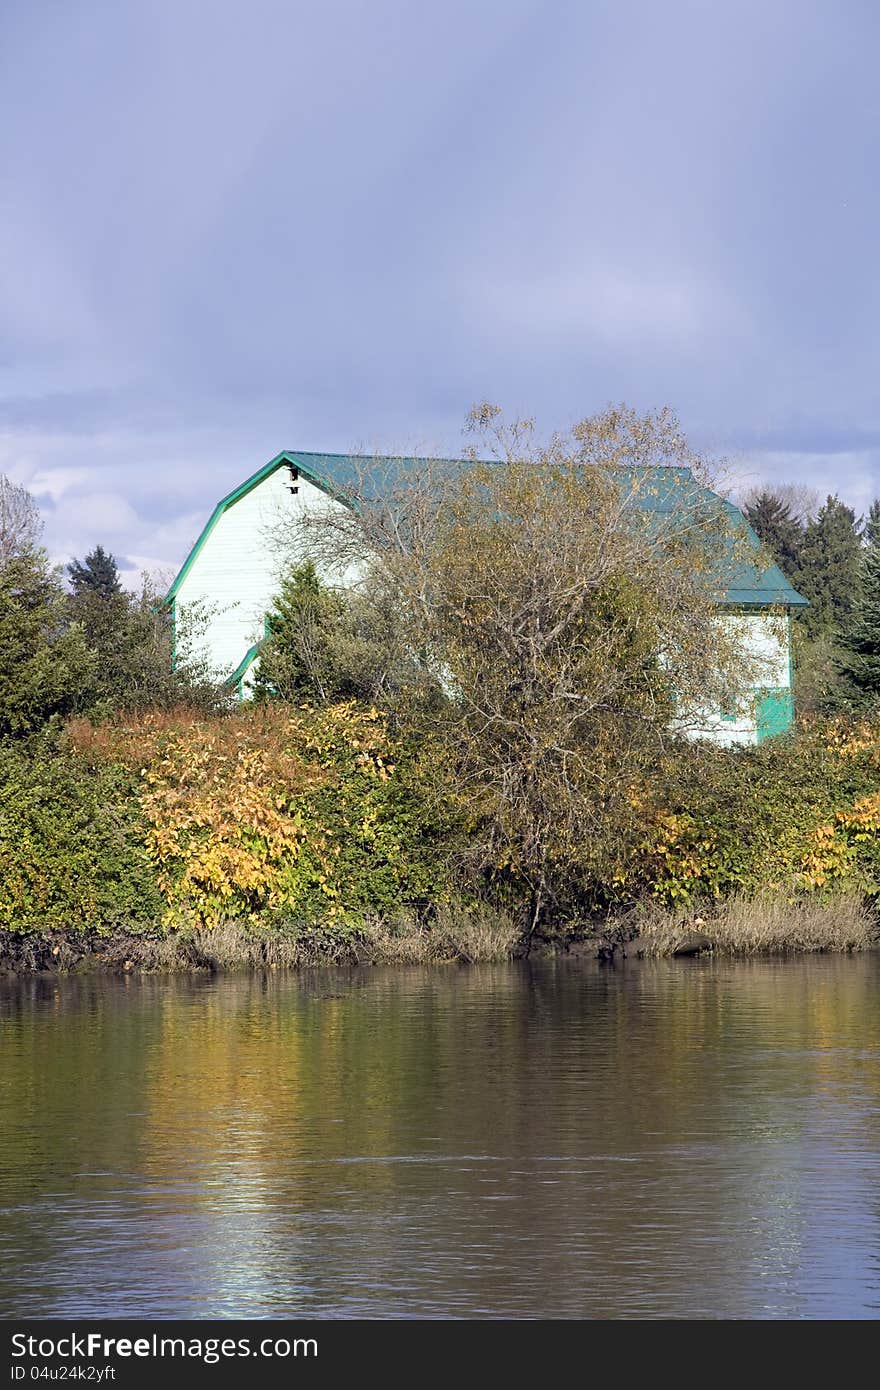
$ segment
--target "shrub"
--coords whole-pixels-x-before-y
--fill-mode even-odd
[[[813,725],[791,738],[775,740],[757,748],[730,749],[680,748],[662,769],[643,799],[646,834],[635,855],[609,875],[620,897],[637,898],[646,894],[671,905],[779,889],[800,894],[850,888],[871,892],[880,891],[880,727],[866,720],[856,725],[840,719]]]
[[[44,737],[34,744],[0,744],[0,927],[20,933],[57,930],[106,933],[119,926],[140,931],[154,925],[162,908],[144,843],[146,830],[128,771],[111,763],[96,764],[83,755],[77,755],[66,742]]]
[[[417,749],[392,739],[383,714],[345,704],[294,709],[271,705],[245,709],[227,719],[146,717],[121,729],[78,727],[74,735],[79,748],[101,749],[105,758],[120,759],[139,774],[139,803],[146,823],[145,848],[157,872],[166,927],[215,926],[222,921],[243,919],[257,925],[295,922],[304,933],[351,934],[365,919],[406,907],[427,909],[449,893],[448,846],[454,818],[428,811],[427,774]]]

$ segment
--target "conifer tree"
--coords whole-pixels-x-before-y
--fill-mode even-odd
[[[798,572],[801,546],[804,538],[804,529],[799,519],[794,515],[789,501],[770,489],[765,488],[743,506],[743,511],[750,525],[790,582]]]
[[[53,716],[65,716],[80,708],[91,677],[91,658],[79,627],[68,623],[61,577],[51,569],[45,552],[29,548],[0,565],[0,648],[4,655],[0,668],[0,739],[29,734]]]
[[[810,635],[826,634],[836,638],[848,627],[859,586],[861,547],[860,535],[861,525],[853,509],[845,505],[837,495],[829,495],[815,518],[810,520],[805,529],[796,573],[792,577],[795,586],[812,605],[803,619]]]
[[[82,562],[76,558],[67,566],[73,594],[77,597],[88,594],[94,594],[104,598],[110,598],[121,593],[121,585],[117,563],[113,555],[104,551],[100,543]]]
[[[842,636],[840,668],[855,702],[862,703],[880,697],[880,499],[872,503],[865,529],[865,541],[860,562],[860,578],[858,598],[853,606],[850,622]]]
[[[266,637],[261,647],[259,664],[255,679],[256,698],[266,697],[327,699],[336,690],[330,648],[332,630],[338,623],[342,606],[338,597],[321,584],[313,563],[307,561],[292,567],[283,577],[273,610],[266,619]]]

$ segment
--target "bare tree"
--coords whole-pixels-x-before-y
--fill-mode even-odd
[[[0,474],[0,564],[5,565],[13,558],[33,549],[38,543],[42,530],[42,523],[36,503],[27,489],[11,481],[6,475]]]
[[[734,513],[709,489],[707,463],[689,448],[671,412],[643,416],[622,406],[583,421],[567,434],[540,441],[531,420],[505,421],[495,406],[483,405],[469,417],[475,441],[466,461],[362,460],[346,506],[305,514],[289,544],[297,554],[309,553],[322,573],[361,576],[361,590],[379,595],[405,629],[415,671],[409,714],[436,748],[439,795],[456,797],[471,828],[472,865],[525,891],[529,929],[601,860],[605,871],[643,822],[638,812],[651,766],[681,730],[699,728],[709,710],[729,702],[757,679],[753,661],[734,622],[719,621],[718,605],[743,557]]]
[[[783,509],[795,524],[802,528],[817,516],[823,500],[822,495],[815,489],[803,483],[791,482],[772,482],[766,481],[750,485],[741,495],[741,504],[745,509],[753,506],[763,497],[770,497]]]

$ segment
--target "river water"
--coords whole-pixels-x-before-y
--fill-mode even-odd
[[[747,1318],[876,1317],[880,1311],[880,955],[739,963],[693,960],[608,966],[566,960],[483,967],[381,969],[198,979],[46,978],[0,983],[0,1315],[35,1317],[728,1317]]]

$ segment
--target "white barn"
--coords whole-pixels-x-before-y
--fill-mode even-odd
[[[176,631],[186,610],[203,613],[196,651],[219,679],[234,687],[239,698],[248,697],[261,642],[279,585],[279,555],[271,540],[281,523],[307,511],[346,506],[360,461],[349,456],[283,451],[218,502],[166,596]],[[790,727],[793,719],[790,612],[807,605],[778,568],[763,556],[758,541],[736,508],[726,501],[723,505],[755,546],[755,564],[740,564],[720,607],[739,628],[750,652],[760,658],[761,679],[743,708],[706,711],[701,735],[721,744],[755,744]],[[691,478],[687,470],[663,470],[664,474]]]

